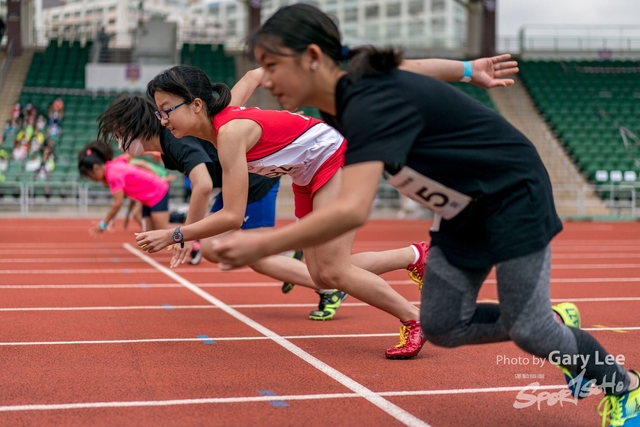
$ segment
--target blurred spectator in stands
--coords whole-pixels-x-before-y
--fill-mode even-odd
[[[61,98],[57,97],[52,103],[49,107],[48,113],[50,121],[57,119],[58,122],[61,122],[64,116],[64,104]]]
[[[33,136],[34,131],[33,126],[28,125],[23,128],[20,128],[16,136],[16,139],[20,141],[25,140],[29,142]]]
[[[51,138],[55,141],[59,138],[62,132],[62,130],[58,124],[56,120],[47,128],[47,137]]]
[[[24,122],[25,126],[30,125],[34,126],[36,121],[37,113],[35,106],[31,103],[27,103],[26,105],[23,113],[24,117]]]
[[[39,115],[37,118],[36,123],[36,130],[41,132],[44,133],[46,126],[47,122],[44,116],[43,115]]]
[[[20,103],[16,103],[12,109],[11,116],[11,117],[15,119],[19,119],[22,115],[22,108]]]
[[[31,145],[30,143],[29,151],[30,153],[39,152],[42,150],[42,145],[44,141],[44,137],[40,134],[41,138],[38,137],[38,134],[34,134],[34,135],[31,140]]]
[[[48,150],[52,152],[54,152],[55,145],[53,140],[50,138],[46,138],[44,143],[43,146],[43,151]]]
[[[7,171],[10,158],[8,153],[4,150],[0,148],[0,173],[5,172]]]
[[[36,169],[36,174],[39,179],[44,180],[48,179],[49,175],[55,168],[55,157],[53,151],[48,149],[46,146],[43,153],[41,164],[37,171]]]
[[[13,120],[7,120],[3,129],[2,140],[3,144],[6,141],[13,141],[15,138],[17,132],[17,128],[15,125]]]
[[[112,35],[107,34],[104,27],[101,27],[97,35],[97,40],[100,46],[100,51],[99,62],[109,62],[110,57],[109,52],[109,43]]]
[[[28,155],[28,139],[23,138],[21,139],[16,139],[14,143],[14,147],[12,152],[12,156],[14,160],[22,162],[25,161]]]
[[[39,152],[33,152],[35,153],[31,153],[27,161],[25,162],[24,169],[27,172],[35,172],[39,169],[42,164],[42,160],[41,153]]]
[[[0,44],[2,41],[2,39],[4,35],[6,29],[6,25],[1,16],[0,18]]]

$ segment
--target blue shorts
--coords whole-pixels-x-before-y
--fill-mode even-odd
[[[279,180],[263,198],[255,202],[248,204],[246,209],[244,221],[240,229],[252,229],[264,227],[274,227],[275,223],[276,205],[276,199],[280,183]],[[212,213],[219,211],[223,208],[223,199],[221,193],[217,198],[211,210]]]
[[[157,204],[156,203],[153,207],[149,207],[143,204],[142,213],[142,217],[150,217],[152,212],[168,212],[169,204],[170,194],[168,189],[165,195]]]

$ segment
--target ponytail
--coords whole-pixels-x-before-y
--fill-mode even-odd
[[[212,86],[212,95],[213,93],[217,94],[217,98],[212,97],[212,102],[208,102],[207,106],[210,119],[220,112],[230,104],[231,100],[231,92],[228,86],[222,83],[214,83]]]
[[[403,57],[403,51],[398,51],[391,47],[381,48],[369,45],[370,46],[360,46],[349,51],[349,57],[345,59],[350,59],[347,69],[347,76],[353,83],[363,77],[375,75],[385,74],[398,67],[402,61]]]

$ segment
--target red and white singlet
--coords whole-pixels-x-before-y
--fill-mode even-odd
[[[262,127],[262,135],[259,141],[248,151],[246,156],[249,172],[269,177],[276,177],[284,175],[290,175],[293,182],[299,186],[305,186],[309,184],[323,164],[337,152],[344,141],[344,137],[332,127],[317,119],[285,111],[263,110],[253,107],[249,108],[241,107],[228,107],[215,115],[212,121],[216,136],[223,125],[234,119],[246,119],[254,121]]]

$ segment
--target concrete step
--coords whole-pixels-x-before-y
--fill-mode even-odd
[[[0,91],[0,98],[2,101],[0,104],[0,119],[3,123],[11,118],[11,111],[13,106],[18,100],[24,84],[25,79],[31,63],[35,49],[31,48],[24,48],[21,56],[13,58],[6,81]]]

